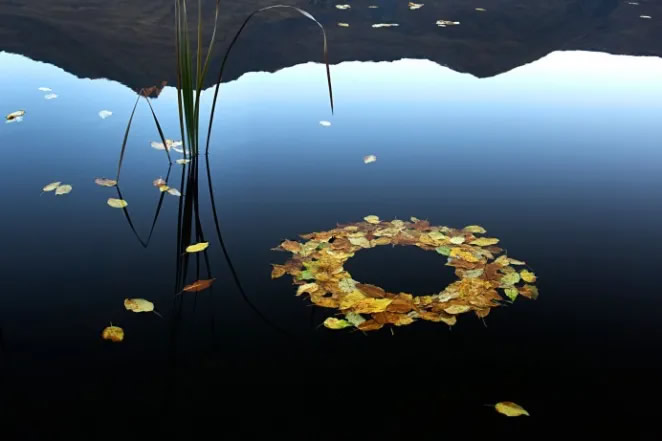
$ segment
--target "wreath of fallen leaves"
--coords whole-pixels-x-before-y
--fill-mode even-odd
[[[283,265],[273,264],[272,279],[288,274],[293,277],[293,284],[298,285],[296,296],[307,294],[314,305],[338,309],[344,318],[330,317],[323,323],[327,328],[340,329],[353,326],[363,331],[377,330],[388,324],[399,326],[408,325],[419,319],[455,325],[458,315],[472,311],[480,318],[486,317],[491,309],[506,302],[499,292],[512,302],[519,296],[535,300],[538,296],[535,274],[527,269],[525,262],[508,257],[497,244],[500,239],[481,236],[487,232],[482,226],[472,225],[459,229],[442,226],[431,226],[429,222],[412,217],[411,222],[399,220],[383,221],[371,214],[362,221],[345,225],[338,225],[335,229],[301,235],[305,242],[285,240],[275,250],[291,252],[294,256]],[[358,282],[342,267],[357,251],[381,245],[413,245],[425,250],[434,251],[448,258],[446,265],[454,267],[458,279],[438,293],[415,297],[408,293],[391,293],[377,286]]]

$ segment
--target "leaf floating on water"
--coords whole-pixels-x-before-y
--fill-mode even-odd
[[[161,192],[165,192],[170,190],[170,187],[164,184],[158,187]]]
[[[154,312],[154,304],[146,299],[138,298],[128,299],[130,298],[124,298],[124,306],[126,310],[132,311],[137,313],[140,312]]]
[[[342,10],[347,10],[351,8],[352,7],[348,4],[339,4],[335,5],[336,8]]]
[[[60,186],[61,182],[59,181],[55,182],[53,182],[43,187],[42,191],[45,192],[49,192],[54,190],[58,187]]]
[[[465,313],[471,309],[471,306],[467,305],[452,305],[444,309],[445,312],[453,315]]]
[[[64,195],[70,193],[72,190],[72,186],[70,185],[59,185],[55,190],[55,195]]]
[[[652,17],[648,15],[640,15],[640,18],[645,19],[652,19]]]
[[[520,273],[521,279],[528,283],[535,283],[537,279],[534,273],[527,270],[522,270]]]
[[[481,7],[477,7],[476,9],[475,7],[475,11],[480,12],[484,12],[488,11],[486,9]]]
[[[125,200],[121,199],[113,198],[108,198],[107,203],[110,207],[115,208],[124,208],[129,205],[128,204]]]
[[[117,185],[117,181],[112,179],[104,178],[96,178],[94,182],[96,184],[100,186],[109,187],[113,187]]]
[[[339,22],[338,21],[337,26],[347,28],[351,25],[347,24],[349,23]]]
[[[176,162],[177,164],[182,165],[188,164],[191,160],[189,159],[180,159],[176,160]]]
[[[274,264],[272,265],[272,269],[271,278],[274,279],[279,278],[286,274],[287,270],[285,266],[281,265]]]
[[[105,119],[111,116],[113,111],[103,110],[98,113],[98,114],[101,119]]]
[[[167,191],[169,194],[180,198],[181,194],[179,190],[175,188],[169,188]]]
[[[369,223],[372,224],[378,224],[380,221],[379,217],[374,215],[369,215],[365,217],[364,216],[364,220]]]
[[[342,319],[338,319],[333,317],[328,317],[324,322],[324,326],[330,329],[336,330],[346,328],[353,325],[347,321]]]
[[[208,248],[209,244],[208,242],[200,242],[202,243],[198,243],[188,246],[185,250],[186,252],[191,253],[195,253],[203,251]]]
[[[58,97],[58,95],[54,93],[49,93],[44,96],[44,99],[49,100],[50,100],[54,99]]]
[[[471,233],[478,234],[482,234],[486,233],[486,231],[482,226],[476,225],[470,225],[464,227],[463,230]]]
[[[213,284],[216,279],[212,278],[213,279],[198,280],[189,285],[185,286],[183,289],[184,292],[199,292],[207,289]]]
[[[482,237],[477,239],[470,242],[470,244],[480,246],[482,247],[494,245],[498,243],[499,243],[499,239],[495,238],[484,238]]]
[[[323,120],[324,121],[320,121],[319,124],[324,127],[328,127],[331,126],[331,122]]]
[[[51,88],[45,87],[39,87],[38,90],[44,92],[51,92],[52,90]]]
[[[171,139],[166,139],[166,142],[165,147],[162,142],[154,141],[151,142],[151,147],[157,150],[164,150],[167,148],[168,150],[173,149],[182,154],[183,150],[177,150],[177,148],[183,145],[182,141],[175,141]]]
[[[152,182],[154,187],[160,187],[164,185],[166,185],[166,181],[161,178],[158,178]]]
[[[518,272],[512,272],[505,275],[501,278],[501,286],[507,287],[512,286],[519,282],[521,278]]]
[[[465,242],[465,237],[463,236],[455,236],[450,238],[450,242],[453,244],[459,245]]]
[[[372,25],[372,28],[382,28],[397,27],[400,25],[396,23],[378,23]]]
[[[421,3],[419,3],[409,2],[408,5],[409,9],[412,10],[416,10],[421,8],[425,5]]]
[[[119,327],[111,325],[103,329],[102,334],[102,339],[107,340],[114,342],[122,342],[124,338],[124,330]]]
[[[451,26],[460,25],[460,22],[458,21],[441,20],[437,20],[436,23],[437,26],[442,27],[446,27]]]
[[[363,162],[366,164],[372,163],[376,161],[377,159],[378,158],[374,155],[368,155],[363,158]]]
[[[515,301],[516,298],[518,294],[518,289],[513,287],[508,287],[510,288],[506,288],[504,291],[506,295],[511,301]]]
[[[494,406],[497,412],[510,417],[523,416],[521,415],[530,416],[528,412],[523,408],[519,405],[513,402],[504,401],[506,402],[499,402]]]
[[[25,111],[23,110],[18,110],[7,115],[6,118],[7,121],[11,121],[16,120],[23,117],[25,115]]]

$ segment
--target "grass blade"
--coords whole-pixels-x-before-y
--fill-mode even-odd
[[[116,177],[115,181],[119,184],[120,174],[124,156],[127,142],[132,122],[138,102],[139,98],[140,98],[140,94],[139,94],[133,107],[130,118],[128,122],[123,141],[121,148],[120,156],[118,164],[118,168]]]
[[[161,139],[164,146],[167,157],[170,164],[172,165],[172,161],[171,158],[165,137],[160,124],[149,99],[145,95],[144,97],[148,104],[152,114],[153,118]]]
[[[334,110],[332,87],[328,57],[328,48],[326,32],[324,26],[313,16],[305,10],[293,6],[285,5],[272,5],[253,11],[244,21],[232,40],[224,56],[219,72],[215,88],[207,135],[205,154],[208,154],[210,142],[213,121],[215,112],[219,89],[226,63],[231,52],[239,37],[250,20],[256,15],[264,11],[281,8],[293,10],[316,23],[321,28],[323,39],[323,54],[326,67],[327,80],[328,86],[331,111],[333,114]]]

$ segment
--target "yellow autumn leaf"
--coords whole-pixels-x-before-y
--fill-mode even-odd
[[[487,238],[481,237],[470,242],[471,245],[484,246],[490,246],[499,243],[499,239],[495,238]]]
[[[486,231],[482,226],[476,225],[470,225],[464,227],[463,230],[471,233],[478,234],[482,234],[486,233]]]
[[[107,203],[110,207],[115,208],[124,208],[129,205],[128,204],[125,200],[121,199],[113,198],[108,198]]]
[[[450,242],[457,245],[461,244],[465,242],[465,240],[464,236],[455,236],[450,238]]]
[[[523,416],[521,415],[530,416],[528,412],[523,408],[519,405],[513,402],[504,401],[498,403],[494,406],[497,411],[502,414],[510,417]]]
[[[72,190],[72,186],[70,185],[59,185],[55,190],[55,195],[64,195],[70,193]]]
[[[352,305],[353,312],[360,313],[376,313],[385,311],[386,309],[393,300],[391,299],[365,298]]]
[[[209,244],[208,242],[200,242],[202,243],[198,243],[188,246],[185,251],[189,253],[196,253],[204,250],[208,248]]]
[[[328,317],[324,322],[324,326],[330,329],[332,329],[336,330],[345,328],[351,326],[351,324],[347,321],[342,319],[338,319],[333,317]]]
[[[299,296],[304,293],[312,293],[318,290],[319,286],[315,283],[305,283],[307,284],[300,285],[297,290],[296,295]]]
[[[94,182],[98,185],[100,186],[109,187],[113,187],[117,185],[117,181],[115,180],[110,179],[106,178],[96,178]]]
[[[102,334],[102,339],[107,340],[114,342],[119,342],[123,341],[124,337],[124,330],[119,327],[115,326],[111,325],[103,329]]]
[[[535,274],[534,273],[527,270],[522,270],[520,273],[521,279],[528,283],[535,283],[537,278]]]
[[[166,192],[166,191],[170,190],[170,187],[164,184],[158,187],[161,192]]]
[[[452,305],[444,309],[446,313],[455,315],[456,314],[461,314],[466,312],[470,310],[472,306],[466,305]]]
[[[146,299],[138,298],[128,299],[130,298],[124,298],[124,305],[125,309],[138,313],[139,312],[154,312],[154,304]]]
[[[378,224],[380,221],[379,217],[375,215],[369,215],[363,218],[366,222],[367,222],[371,224]]]
[[[460,259],[469,262],[473,263],[479,261],[479,259],[474,256],[471,252],[467,251],[466,251],[461,248],[455,247],[457,248],[452,248],[449,255],[451,257]]]
[[[55,182],[53,182],[43,187],[42,191],[47,192],[53,191],[54,190],[58,187],[60,186],[61,182],[59,181]]]

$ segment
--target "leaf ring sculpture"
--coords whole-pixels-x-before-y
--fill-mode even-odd
[[[473,311],[480,318],[486,317],[492,308],[499,306],[508,298],[512,303],[519,295],[532,299],[538,298],[535,274],[527,269],[524,262],[509,257],[496,245],[500,239],[481,236],[486,230],[476,224],[459,229],[442,226],[432,226],[429,222],[412,217],[410,221],[383,221],[371,214],[359,222],[338,226],[331,230],[300,235],[306,242],[286,240],[274,249],[292,253],[293,257],[284,264],[272,264],[272,279],[288,274],[293,277],[293,284],[298,285],[296,296],[307,295],[315,305],[337,309],[344,317],[330,317],[323,322],[327,328],[336,329],[355,327],[363,331],[377,330],[386,325],[402,326],[411,324],[418,319],[445,323],[450,326],[456,323],[458,315]],[[435,251],[448,259],[446,265],[454,267],[458,279],[437,293],[421,296],[414,296],[408,293],[391,293],[377,286],[358,282],[344,269],[344,263],[358,251],[381,245],[414,245],[424,250]]]

